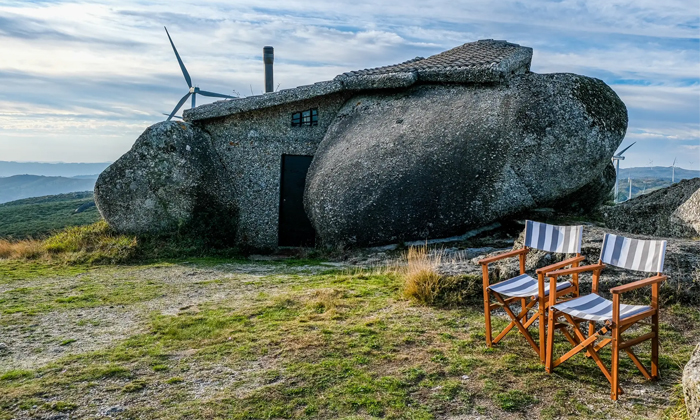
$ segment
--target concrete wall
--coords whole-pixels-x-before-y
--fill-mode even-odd
[[[235,183],[234,192],[240,211],[237,238],[237,245],[263,249],[272,249],[277,248],[279,212],[281,161],[283,154],[306,155],[314,155],[319,144],[340,108],[352,94],[346,92],[341,92],[327,96],[315,98],[256,111],[247,112],[198,122],[211,135],[214,146],[224,165],[232,175]],[[309,127],[291,127],[291,117],[293,113],[311,109],[318,108],[318,125]]]

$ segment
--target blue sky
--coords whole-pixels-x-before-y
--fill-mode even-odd
[[[124,0],[120,1],[0,1],[0,160],[87,162],[113,161],[129,149],[144,128],[164,118],[187,89],[163,29],[166,24],[195,84],[206,90],[246,96],[263,91],[262,46],[275,46],[275,85],[282,89],[330,79],[345,71],[391,64],[419,56],[425,57],[467,42],[485,38],[502,39],[534,48],[532,71],[542,73],[571,72],[599,78],[609,84],[626,103],[631,121],[622,147],[636,140],[620,166],[670,166],[675,157],[682,168],[700,168],[700,9],[696,0],[647,0],[475,1],[409,0],[390,2],[359,0],[340,2],[253,0],[197,2]]]

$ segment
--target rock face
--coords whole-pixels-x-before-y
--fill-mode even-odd
[[[683,180],[669,187],[644,195],[637,197],[613,207],[605,207],[602,212],[607,226],[625,232],[666,237],[695,237],[700,236],[700,178]]]
[[[162,122],[149,127],[138,139],[131,150],[100,174],[95,186],[95,202],[101,214],[113,228],[121,232],[140,234],[158,234],[184,230],[197,234],[208,234],[224,238],[234,236],[237,210],[233,204],[228,173],[216,157],[208,134],[192,125],[181,122]]]
[[[683,375],[683,384],[685,400],[688,413],[690,419],[700,419],[700,344],[695,350],[684,370]]]
[[[307,176],[304,206],[321,240],[327,245],[367,245],[454,235],[529,208],[552,206],[583,188],[598,197],[608,184],[605,172],[612,155],[624,137],[627,125],[627,110],[617,95],[600,80],[571,74],[529,74],[513,75],[507,85],[420,85],[392,95],[384,93],[358,95],[350,99],[339,112],[320,145]]]

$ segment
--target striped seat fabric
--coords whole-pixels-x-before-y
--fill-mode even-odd
[[[664,240],[643,240],[633,239],[606,233],[605,236],[600,258],[603,263],[616,266],[622,268],[645,272],[656,272],[661,273],[663,270],[666,246],[667,242]]]
[[[601,321],[612,320],[612,301],[605,299],[595,293],[584,296],[560,303],[552,306],[557,310],[568,314],[576,318],[585,319],[591,321]],[[649,306],[630,305],[620,304],[620,319],[624,319],[653,308]]]
[[[541,223],[528,220],[526,221],[525,246],[549,252],[568,253],[580,253],[583,226],[558,226]]]
[[[490,286],[488,289],[499,294],[511,297],[528,297],[533,296],[538,297],[539,294],[538,281],[526,274],[523,274],[513,278]],[[570,282],[566,281],[557,284],[557,292],[571,286]],[[545,295],[549,295],[550,282],[545,282]]]

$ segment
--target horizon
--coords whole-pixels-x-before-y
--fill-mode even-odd
[[[91,164],[89,165],[106,164],[111,165],[115,161],[88,162],[76,162],[54,161],[4,161],[0,160],[0,163],[7,163],[30,164]],[[624,166],[621,164],[620,169],[650,168],[672,168],[673,166],[658,165],[648,166]],[[676,169],[681,169],[691,171],[700,171],[700,167],[695,168],[691,168],[679,166],[675,166]],[[33,174],[15,174],[18,175],[35,175]]]
[[[0,98],[0,156],[9,161],[45,163],[103,163],[116,161],[149,125],[164,120],[187,88],[163,27],[167,26],[180,55],[196,85],[218,93],[260,94],[263,88],[262,46],[275,46],[275,86],[281,90],[331,79],[342,72],[399,63],[417,56],[427,57],[461,44],[487,38],[502,39],[533,48],[532,71],[537,73],[570,72],[603,79],[627,105],[629,120],[628,131],[618,151],[635,141],[620,168],[670,166],[675,158],[680,168],[700,169],[700,13],[695,2],[678,0],[660,5],[652,1],[584,4],[510,1],[494,4],[481,0],[455,4],[441,1],[428,7],[414,0],[400,6],[362,1],[316,4],[311,14],[307,3],[251,0],[235,3],[140,2],[129,0],[114,4],[108,1],[79,4],[71,0],[33,3],[10,1],[0,6],[0,53],[4,58],[0,65],[5,82]],[[213,102],[200,96],[198,104]]]

